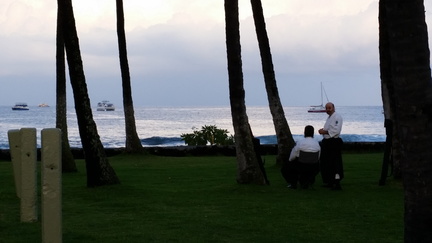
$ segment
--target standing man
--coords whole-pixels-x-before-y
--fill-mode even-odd
[[[335,112],[335,107],[333,103],[329,102],[325,106],[328,117],[323,128],[318,131],[323,137],[321,144],[321,148],[320,167],[322,179],[325,187],[329,187],[333,190],[341,190],[340,181],[344,178],[343,165],[341,151],[343,142],[340,136],[341,131],[343,122],[342,116]]]

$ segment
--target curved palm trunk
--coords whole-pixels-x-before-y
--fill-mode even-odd
[[[109,163],[99,136],[96,125],[93,118],[83,68],[75,22],[71,0],[58,0],[59,13],[63,16],[63,22],[64,38],[69,68],[70,81],[72,86],[80,136],[85,156],[87,175],[87,186],[92,187],[120,183],[118,178],[115,172]]]
[[[142,151],[142,145],[140,140],[136,131],[136,125],[135,121],[132,94],[130,77],[128,61],[127,56],[126,40],[124,26],[124,21],[123,0],[116,0],[117,20],[117,29],[119,52],[120,64],[122,77],[123,97],[123,102],[125,119],[126,141],[126,146],[125,148],[127,152],[138,152]]]
[[[69,142],[68,138],[67,119],[66,85],[65,62],[65,52],[63,36],[62,16],[58,13],[57,20],[56,49],[56,128],[61,129],[62,149],[62,172],[76,172],[77,168],[71,151]]]
[[[381,0],[379,4],[379,43],[380,61],[381,83],[381,87],[385,121],[384,125],[386,128],[386,147],[383,162],[382,175],[380,181],[381,185],[385,184],[385,180],[388,173],[385,171],[388,170],[389,166],[393,166],[393,171],[392,171],[394,178],[401,179],[400,160],[400,145],[397,133],[397,129],[393,129],[395,121],[394,119],[395,107],[396,105],[394,89],[391,72],[392,65],[388,29],[388,19],[385,5],[387,0]]]
[[[387,16],[391,69],[391,79],[393,83],[395,102],[395,129],[397,129],[400,140],[401,166],[405,197],[405,242],[430,242],[432,235],[430,228],[432,224],[432,212],[431,208],[432,196],[432,120],[432,86],[430,64],[430,53],[428,45],[428,37],[423,0],[393,0],[383,2]]]
[[[231,112],[234,130],[234,134],[238,167],[237,174],[237,182],[241,184],[253,183],[256,184],[269,184],[265,177],[265,173],[260,165],[258,156],[254,147],[253,137],[246,112],[245,97],[245,93],[243,85],[243,79],[241,53],[238,13],[238,0],[225,0],[226,39],[228,66],[229,85]]]
[[[251,0],[251,2],[257,37],[259,44],[262,66],[270,111],[272,115],[278,143],[278,153],[276,163],[281,166],[284,161],[288,161],[291,149],[293,148],[295,143],[286,119],[282,104],[281,103],[277,86],[272,58],[268,36],[267,34],[265,21],[262,7],[261,0]]]

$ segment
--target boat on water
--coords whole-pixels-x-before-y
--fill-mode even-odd
[[[324,106],[322,105],[311,105],[308,110],[309,113],[322,113],[326,112],[326,110]]]
[[[105,107],[105,111],[115,111],[115,107],[114,104],[110,103],[107,103]]]
[[[45,103],[42,103],[37,106],[39,107],[49,107],[49,105]]]
[[[29,110],[29,108],[27,104],[28,103],[21,102],[19,102],[15,104],[12,108],[12,110]]]
[[[115,111],[115,107],[114,104],[106,100],[100,102],[98,102],[97,107],[97,111]]]
[[[323,94],[324,94],[328,103],[328,98],[323,86],[321,82],[321,104],[319,105],[311,105],[308,110],[309,113],[322,113],[326,112],[326,110],[323,101]]]

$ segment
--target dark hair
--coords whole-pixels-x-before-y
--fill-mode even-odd
[[[314,127],[310,125],[307,125],[304,130],[304,137],[313,137],[314,135]]]

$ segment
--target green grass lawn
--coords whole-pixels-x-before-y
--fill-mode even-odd
[[[265,156],[266,168],[271,186],[241,185],[236,184],[236,157],[166,157],[146,155],[119,155],[109,159],[121,181],[120,185],[91,188],[86,188],[85,166],[82,160],[77,161],[79,173],[63,174],[63,242],[258,242],[353,242],[364,243],[403,242],[403,191],[400,183],[389,178],[387,186],[378,186],[381,167],[382,153],[344,153],[345,178],[342,182],[343,191],[331,191],[322,187],[319,175],[314,189],[302,190],[287,189],[278,167],[274,166],[275,156]],[[11,162],[0,162],[0,242],[41,242],[41,223],[20,223],[19,208],[19,201],[15,195]]]

